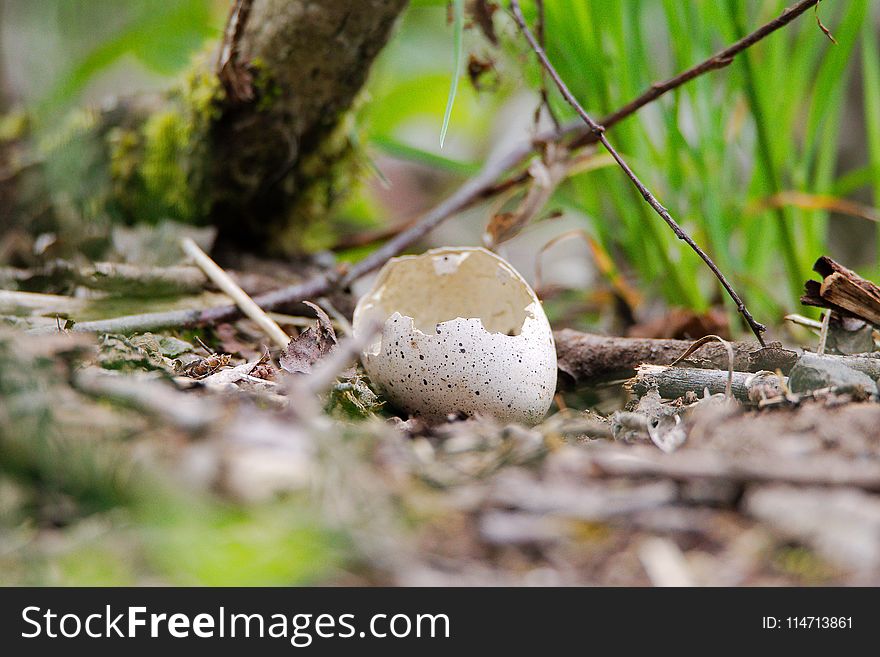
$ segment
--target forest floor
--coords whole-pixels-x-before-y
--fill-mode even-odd
[[[7,326],[0,330],[0,516],[0,562],[6,583],[107,581],[53,573],[68,553],[97,542],[138,562],[121,582],[264,583],[272,579],[318,583],[418,585],[779,585],[812,584],[877,585],[880,581],[880,408],[872,381],[829,354],[807,376],[830,377],[810,385],[792,371],[805,356],[799,351],[733,342],[729,364],[726,347],[715,341],[671,367],[691,341],[602,338],[565,330],[556,333],[560,359],[560,393],[550,415],[535,427],[458,416],[433,426],[394,412],[344,354],[352,299],[344,294],[314,301],[332,315],[342,358],[313,376],[292,375],[257,323],[244,318],[197,329],[78,331],[85,321],[159,309],[215,305],[226,301],[194,266],[101,270],[60,263],[48,268],[4,270],[0,302]],[[259,538],[257,547],[284,561],[303,555],[305,572],[283,569],[274,575],[222,572],[201,576],[178,551],[219,559],[210,531],[228,531],[228,517],[213,524],[204,518],[231,509],[261,519],[254,532],[292,522],[312,527],[296,545]],[[300,272],[246,266],[231,275],[252,295],[295,280]],[[290,336],[330,330],[309,307],[297,303],[272,316]],[[140,525],[182,535],[151,551],[137,532]],[[872,373],[871,355],[848,363]]]

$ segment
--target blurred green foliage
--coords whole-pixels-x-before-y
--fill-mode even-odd
[[[778,318],[783,310],[794,308],[814,259],[829,250],[829,211],[818,207],[762,207],[762,201],[786,191],[845,196],[872,188],[875,206],[880,202],[880,67],[877,49],[877,6],[863,0],[821,4],[820,15],[838,42],[835,46],[820,30],[812,10],[738,57],[730,67],[704,75],[660,99],[609,131],[609,138],[672,213],[708,251],[762,318]],[[788,0],[738,0],[708,1],[546,0],[546,44],[549,57],[580,101],[597,119],[626,103],[651,85],[699,62],[782,12]],[[616,168],[602,168],[578,175],[562,186],[552,203],[582,217],[585,226],[649,297],[661,296],[670,304],[702,309],[723,298],[704,264],[672,235]],[[367,108],[375,144],[393,154],[429,163],[441,153],[425,141],[408,141],[402,126],[429,115],[440,123],[451,68],[453,27],[442,29],[446,49],[433,56],[434,65],[414,70],[413,63],[433,52],[437,24],[446,25],[445,2],[415,2],[401,32],[373,81],[377,102]],[[506,97],[537,86],[540,78],[533,58],[503,10],[495,14],[505,48],[492,54],[507,79],[498,92],[460,100],[464,111],[452,113],[450,139],[487,128]],[[864,131],[870,159],[862,165],[843,160],[842,138],[854,128]],[[857,74],[863,76],[864,108],[853,107],[848,88]],[[550,99],[557,114],[568,121],[577,118],[554,89]],[[472,29],[466,31],[465,49],[485,55],[486,46]],[[436,161],[437,168],[466,172],[471,163]],[[525,1],[522,6],[533,26],[536,18],[535,2]],[[877,275],[877,268],[856,263],[866,275]],[[427,15],[434,20],[433,32],[423,25]],[[852,122],[852,115],[864,114],[863,122]],[[465,159],[481,159],[474,150]],[[524,80],[515,72],[525,68]]]
[[[187,65],[191,56],[202,47],[207,39],[220,37],[220,20],[219,3],[208,0],[132,0],[122,3],[111,0],[52,0],[33,4],[44,6],[30,11],[55,15],[63,48],[69,47],[68,53],[74,54],[57,73],[56,78],[39,102],[39,111],[48,118],[70,107],[94,78],[129,56],[148,71],[161,76],[173,76]]]

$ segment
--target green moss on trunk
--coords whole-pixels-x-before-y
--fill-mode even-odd
[[[363,157],[358,152],[352,106],[366,79],[371,62],[384,45],[407,0],[326,0],[318,11],[302,0],[254,0],[235,66],[252,80],[253,99],[230,98],[214,69],[212,56],[200,55],[175,89],[158,99],[132,99],[101,110],[76,110],[57,128],[42,131],[36,151],[41,174],[24,205],[50,202],[51,208],[36,223],[27,215],[20,224],[59,234],[72,250],[85,232],[106,236],[112,223],[154,223],[166,219],[218,226],[220,242],[237,249],[286,255],[326,246],[331,238],[328,216],[356,184]],[[14,126],[3,124],[4,132],[17,133]]]

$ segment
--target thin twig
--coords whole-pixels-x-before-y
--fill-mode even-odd
[[[834,36],[830,31],[823,23],[819,15],[819,4],[817,3],[815,7],[815,15],[817,24],[820,29],[828,38],[833,44],[837,45],[838,43]]]
[[[784,316],[784,320],[788,321],[794,324],[815,330],[821,330],[822,326],[822,322],[806,317],[802,315],[793,313],[794,314],[788,314]]]
[[[553,124],[557,132],[560,128],[560,123],[550,104],[546,81],[546,72],[542,67],[540,70],[541,81],[540,90],[540,102],[535,111],[535,125],[538,126],[542,109],[545,109]],[[537,14],[536,31],[538,41],[544,48],[545,40],[545,13],[544,0],[535,0]]]
[[[831,310],[827,310],[824,314],[821,326],[817,351],[818,356],[824,355],[827,341],[829,325],[832,312]]]
[[[290,338],[275,321],[270,318],[266,314],[242,288],[238,286],[226,272],[220,267],[189,237],[181,239],[181,246],[185,253],[191,257],[198,266],[213,283],[232,299],[245,315],[259,325],[263,330],[279,347],[284,348],[288,346]]]
[[[678,238],[686,242],[707,265],[736,304],[738,309],[761,344],[766,346],[762,334],[767,329],[754,319],[742,300],[714,262],[679,225],[640,180],[607,139],[604,134],[605,128],[596,123],[587,113],[570,91],[553,66],[525,22],[518,0],[511,0],[511,7],[514,18],[539,60],[565,99],[589,127],[603,146],[612,156],[639,191],[646,201],[669,226]]]
[[[322,307],[332,319],[339,328],[343,335],[349,337],[353,335],[353,327],[349,321],[342,312],[337,309],[328,297],[321,297],[318,301]]]

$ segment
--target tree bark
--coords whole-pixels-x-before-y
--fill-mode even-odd
[[[319,219],[350,186],[352,175],[350,125],[345,119],[366,79],[373,60],[387,42],[397,18],[408,0],[323,0],[254,0],[241,36],[236,65],[249,70],[254,80],[255,99],[244,103],[228,99],[213,132],[214,153],[210,179],[217,200],[212,210],[222,240],[288,252],[296,250],[309,221]]]

